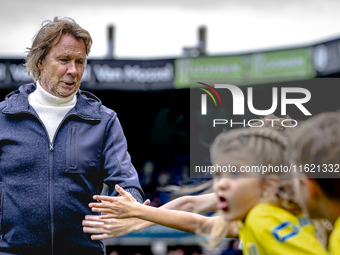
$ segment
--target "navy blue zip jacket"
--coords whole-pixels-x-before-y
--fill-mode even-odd
[[[113,185],[118,184],[135,195],[136,199],[142,202],[144,194],[140,186],[137,173],[131,162],[127,149],[127,144],[120,124],[115,112],[103,106],[98,98],[88,92],[77,90],[77,104],[65,117],[59,126],[51,144],[46,130],[34,109],[28,104],[28,94],[36,90],[36,85],[33,83],[24,85],[7,96],[5,101],[0,103],[0,188],[1,192],[0,231],[0,253],[4,251],[21,254],[48,255],[103,254],[103,245],[101,241],[92,241],[89,234],[83,232],[82,221],[86,215],[94,214],[88,206],[93,200],[93,195],[101,193],[103,182],[109,186],[109,195],[117,195]]]

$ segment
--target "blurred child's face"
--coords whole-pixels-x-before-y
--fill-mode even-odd
[[[217,174],[214,177],[214,181],[213,185],[215,193],[219,201],[218,208],[223,211],[224,219],[228,221],[235,220],[244,220],[249,212],[258,202],[261,197],[263,192],[262,187],[262,180],[258,178],[237,178],[237,175],[228,174],[222,173],[221,175]],[[215,160],[214,165],[218,164],[220,166],[228,166],[229,164],[237,167],[238,170],[242,166],[247,166],[251,165],[243,160],[239,159],[227,154],[222,154],[217,156]]]
[[[294,187],[295,191],[298,201],[302,208],[304,212],[308,214],[311,219],[325,218],[325,216],[320,209],[316,198],[316,185],[315,181],[312,180],[307,178],[297,178],[295,179],[294,180]]]

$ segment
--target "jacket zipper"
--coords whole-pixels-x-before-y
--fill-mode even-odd
[[[42,121],[41,121],[39,117],[36,116],[42,124],[44,126],[48,139],[49,143],[50,155],[50,181],[49,179],[50,187],[50,210],[51,234],[51,255],[55,254],[54,253],[54,219],[53,200],[53,156],[54,146],[54,142],[56,135],[59,130],[60,126],[64,123],[65,119],[72,114],[68,115],[65,115],[61,122],[59,124],[54,134],[52,141],[50,142],[48,133],[46,128]]]
[[[53,187],[52,183],[53,177],[52,179],[53,173],[53,142],[50,142],[50,170],[49,174],[50,196],[50,213],[51,231],[51,255],[53,255],[54,245],[54,222],[53,203]],[[48,138],[49,140],[49,137]]]

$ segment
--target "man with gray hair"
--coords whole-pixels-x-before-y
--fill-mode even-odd
[[[94,214],[88,206],[95,194],[100,194],[104,183],[108,185],[108,194],[114,196],[118,194],[113,187],[118,184],[126,189],[139,202],[143,202],[143,192],[140,186],[137,173],[131,162],[131,158],[127,151],[127,143],[116,113],[102,105],[100,100],[91,93],[79,90],[80,83],[86,64],[86,58],[90,52],[92,41],[90,34],[79,26],[74,20],[68,18],[62,19],[55,18],[45,23],[36,35],[26,57],[26,71],[34,77],[35,83],[23,85],[17,90],[9,94],[4,101],[0,103],[0,128],[0,187],[1,193],[0,254],[63,254],[104,254],[102,241],[91,240],[90,235],[83,232],[82,221],[86,215]]]

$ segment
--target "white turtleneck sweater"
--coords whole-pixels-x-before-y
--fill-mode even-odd
[[[50,142],[52,143],[54,135],[60,123],[63,119],[66,114],[75,106],[77,99],[76,95],[74,93],[68,97],[62,98],[57,97],[51,94],[41,87],[39,81],[36,81],[37,89],[32,93],[28,95],[28,99],[29,103],[34,109],[45,126],[49,136]]]

